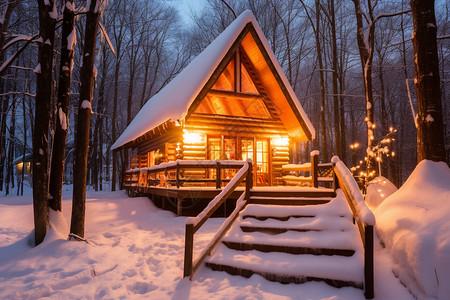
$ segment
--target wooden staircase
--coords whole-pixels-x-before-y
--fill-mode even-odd
[[[240,213],[237,219],[206,260],[206,266],[213,270],[229,272],[229,274],[247,277],[257,274],[271,281],[277,281],[283,283],[303,283],[313,281],[322,281],[333,287],[351,287],[363,289],[364,271],[363,247],[359,235],[357,227],[353,224],[353,217],[343,193],[333,198],[334,193],[326,190],[299,194],[286,192],[268,192],[252,190],[248,204]]]

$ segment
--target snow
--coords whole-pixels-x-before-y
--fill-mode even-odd
[[[320,154],[319,150],[313,150],[312,152],[311,150],[310,156],[318,156]]]
[[[383,176],[379,176],[373,180],[368,183],[366,197],[365,195],[365,200],[369,208],[373,211],[388,197],[392,194],[397,191],[397,187],[391,182]]]
[[[148,198],[128,198],[124,192],[87,192],[86,209],[86,233],[87,243],[67,240],[67,225],[70,221],[71,207],[71,186],[64,186],[62,213],[50,212],[51,229],[41,245],[33,249],[33,216],[31,190],[25,190],[25,197],[0,197],[0,283],[0,299],[11,299],[176,299],[333,299],[364,300],[363,291],[352,288],[332,288],[324,283],[314,282],[299,285],[270,282],[256,275],[248,279],[210,270],[203,266],[197,271],[193,281],[183,279],[184,237],[185,217],[177,217],[170,212],[161,210],[154,206]],[[384,249],[377,247],[375,270],[375,299],[382,300],[398,299],[407,300],[413,299],[393,275],[391,270],[392,264]],[[195,235],[194,254],[199,253],[211,239],[223,222],[224,218],[214,218],[207,221]]]
[[[41,65],[39,62],[33,71],[34,73],[39,74],[41,73]]]
[[[70,50],[74,50],[74,46],[76,45],[77,39],[76,34],[76,30],[74,26],[72,31],[67,38],[67,49]]]
[[[223,31],[220,35],[177,76],[158,93],[151,98],[143,107],[122,134],[115,142],[112,146],[112,149],[116,149],[137,138],[146,132],[159,125],[170,120],[175,122],[184,118],[188,109],[205,84],[224,57],[230,47],[247,24],[252,23],[266,50],[296,106],[311,133],[314,138],[315,130],[303,109],[279,64],[253,14],[248,10],[245,11]]]
[[[88,100],[83,100],[82,104],[81,105],[81,109],[89,109],[91,113],[92,115],[93,113],[91,105],[91,102]]]
[[[373,214],[371,210],[367,206],[363,197],[359,190],[359,188],[351,173],[345,165],[337,156],[333,156],[331,161],[335,166],[335,171],[338,175],[338,177],[343,179],[347,184],[349,191],[353,196],[353,197],[356,202],[357,209],[362,222],[366,223],[364,224],[375,226],[375,219]]]
[[[62,109],[63,108],[59,107],[58,112],[59,116],[60,124],[62,130],[67,130],[68,126],[68,119],[66,115]]]
[[[450,234],[450,168],[443,162],[435,162],[427,160],[422,160],[401,188],[385,200],[375,211],[377,223],[377,232],[391,254],[395,263],[394,270],[401,280],[418,299],[449,299],[450,291]]]

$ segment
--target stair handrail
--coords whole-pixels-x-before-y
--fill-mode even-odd
[[[332,161],[334,173],[334,188],[336,189],[340,188],[343,192],[346,198],[353,215],[353,217],[358,226],[360,235],[364,248],[364,291],[366,299],[374,299],[374,234],[375,218],[372,212],[365,203],[364,198],[354,178],[349,170],[343,162],[337,156],[333,156]]]
[[[237,217],[239,212],[245,207],[250,196],[250,191],[253,185],[252,166],[252,160],[248,159],[244,164],[242,168],[237,172],[233,178],[222,190],[208,205],[200,214],[195,217],[190,217],[186,219],[185,228],[185,245],[184,268],[184,277],[189,276],[190,280],[198,268],[216,245],[232,224]],[[228,217],[202,252],[199,258],[194,263],[193,258],[193,253],[194,235],[208,219],[225,201],[234,191],[245,178],[246,182],[245,190],[239,198],[236,204],[236,207],[231,215]]]

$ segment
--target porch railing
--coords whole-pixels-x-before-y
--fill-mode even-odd
[[[221,188],[223,183],[229,182],[231,179],[222,177],[222,170],[233,169],[237,170],[243,167],[244,161],[205,160],[204,160],[178,160],[173,162],[163,163],[151,167],[130,169],[125,171],[124,180],[124,188],[131,188],[136,187],[136,189],[165,184],[163,186],[171,185],[179,189],[184,183],[199,183],[214,184],[217,189]],[[204,176],[182,176],[183,172],[188,169],[191,170],[205,170]],[[215,176],[210,177],[206,176],[206,170],[215,171]]]
[[[253,185],[252,164],[251,158],[250,160],[245,161],[242,167],[233,178],[213,200],[208,205],[200,214],[195,217],[187,218],[185,228],[185,245],[184,268],[184,277],[189,276],[191,278],[195,272],[209,254],[210,255],[212,250],[227,231],[236,219],[240,211],[245,207],[250,196],[250,191]],[[215,211],[220,207],[239,185],[245,178],[246,182],[245,190],[239,198],[236,204],[236,207],[230,216],[228,217],[212,239],[202,252],[197,260],[193,261],[194,235]]]
[[[334,174],[334,185],[335,189],[339,188],[343,191],[353,215],[353,217],[358,227],[364,250],[364,290],[366,299],[372,299],[374,296],[374,234],[375,218],[371,210],[367,206],[356,182],[348,168],[345,165],[336,155],[332,159]]]

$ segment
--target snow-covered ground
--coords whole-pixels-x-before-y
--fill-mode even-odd
[[[352,288],[335,289],[323,283],[291,284],[285,285],[268,281],[256,274],[248,279],[210,270],[204,267],[200,268],[192,281],[182,278],[184,247],[184,231],[185,217],[177,217],[172,213],[158,209],[146,198],[128,198],[124,192],[87,192],[86,238],[90,243],[67,241],[67,224],[70,224],[71,192],[69,186],[64,195],[62,217],[55,214],[51,216],[53,226],[42,245],[32,248],[32,230],[33,226],[32,196],[0,198],[0,299],[35,299],[47,297],[56,299],[237,299],[364,299],[363,292]],[[375,272],[375,299],[414,299],[392,273],[393,264],[386,251],[376,243]],[[225,219],[218,218],[209,220],[195,237],[195,256],[199,253]]]

